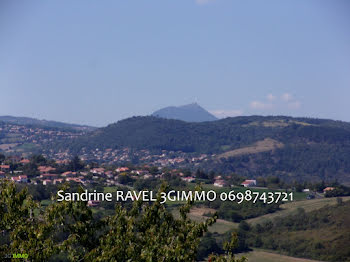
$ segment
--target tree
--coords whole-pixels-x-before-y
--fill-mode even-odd
[[[243,257],[239,259],[235,259],[234,252],[237,249],[238,245],[238,236],[236,232],[233,232],[231,235],[231,240],[228,242],[224,243],[224,245],[225,255],[217,256],[219,255],[213,255],[209,256],[209,262],[224,262],[228,261],[239,262],[245,262],[248,260],[244,257]]]
[[[47,261],[54,256],[60,253],[66,253],[69,261],[184,261],[194,261],[196,257],[200,239],[207,230],[216,220],[216,215],[200,223],[192,221],[187,216],[192,205],[191,201],[180,208],[180,218],[176,219],[165,208],[161,203],[160,193],[155,203],[144,203],[140,201],[134,202],[132,208],[128,209],[120,205],[116,206],[115,215],[105,217],[99,220],[93,218],[92,211],[83,201],[75,202],[68,201],[54,202],[44,210],[41,209],[40,204],[32,200],[26,189],[16,193],[15,183],[3,182],[0,186],[0,231],[6,241],[0,247],[0,256],[10,253],[27,253],[30,261]],[[246,261],[244,258],[236,260],[233,255],[232,250],[237,244],[237,235],[233,235],[231,241],[225,245],[226,254],[222,256],[215,255],[211,256],[212,261]],[[159,192],[167,190],[164,184]],[[67,186],[62,189],[67,191]]]
[[[222,251],[217,242],[210,232],[209,232],[201,239],[200,244],[198,249],[197,258],[197,259],[201,261],[206,259],[208,256],[209,255],[213,253],[221,253]]]
[[[69,162],[68,166],[70,170],[75,172],[80,170],[84,168],[84,165],[78,156],[74,156],[70,162]]]
[[[0,163],[6,159],[5,155],[0,153]]]
[[[30,161],[35,164],[41,165],[45,165],[47,161],[45,157],[42,155],[33,155],[30,157]]]

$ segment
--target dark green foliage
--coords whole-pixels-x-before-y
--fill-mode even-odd
[[[92,211],[83,201],[71,202],[54,202],[43,210],[38,203],[32,200],[26,189],[17,192],[14,183],[3,182],[0,187],[0,256],[3,257],[7,254],[18,253],[26,253],[30,261],[125,261],[193,261],[196,257],[200,239],[207,230],[209,226],[215,223],[216,216],[199,223],[190,220],[187,215],[193,203],[189,202],[180,208],[180,218],[176,219],[166,210],[164,205],[160,204],[160,196],[156,202],[150,204],[139,201],[134,203],[132,207],[128,209],[118,205],[112,215],[99,219],[94,219]],[[212,261],[218,261],[245,262],[244,258],[236,260],[232,252],[238,241],[237,237],[233,236],[228,243],[224,245],[225,255],[212,255]],[[163,186],[162,191],[167,189]]]
[[[39,154],[35,154],[31,156],[30,159],[30,163],[36,165],[45,165],[47,162],[46,158],[42,155]]]
[[[85,138],[81,138],[71,144],[65,144],[64,146],[78,151],[82,148],[116,148],[129,147],[137,149],[164,150],[190,152],[202,152],[211,153],[221,151],[221,146],[230,144],[230,148],[235,148],[252,143],[265,137],[273,132],[272,128],[261,128],[256,126],[244,127],[241,125],[254,121],[254,119],[234,118],[210,122],[198,123],[188,123],[177,120],[164,119],[155,117],[133,117],[108,126],[98,130]],[[236,139],[239,133],[241,139]]]
[[[342,185],[336,185],[333,190],[328,191],[325,193],[325,197],[332,197],[345,196],[349,196],[350,194],[350,188]]]
[[[243,220],[260,216],[266,214],[276,212],[279,208],[280,203],[266,204],[261,201],[254,203],[250,201],[243,201],[240,205],[236,202],[216,200],[212,202],[206,202],[205,205],[209,207],[217,210],[218,216],[220,219],[224,219],[229,221],[238,222]]]
[[[80,170],[84,168],[84,164],[80,159],[78,156],[74,156],[70,162],[69,162],[68,166],[68,170],[74,171],[75,172]]]
[[[223,252],[222,248],[218,245],[216,238],[210,233],[208,231],[201,240],[198,248],[197,259],[199,260],[203,260],[209,256],[210,254],[214,253],[218,254]]]
[[[299,209],[296,214],[287,217],[277,218],[272,221],[267,222],[262,225],[258,224],[250,229],[246,235],[248,243],[252,246],[277,250],[292,256],[304,257],[324,261],[350,261],[350,201],[344,202],[338,199],[338,205],[332,206],[327,206],[318,210],[307,213],[302,209]]]
[[[119,175],[118,177],[118,181],[120,184],[127,185],[132,185],[133,181],[134,181],[129,175],[125,174],[123,175]]]

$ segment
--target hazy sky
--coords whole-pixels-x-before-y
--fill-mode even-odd
[[[282,1],[185,0],[111,1],[0,1],[0,115],[28,116],[45,119],[102,126],[133,115],[147,115],[160,108],[171,105],[180,105],[196,101],[205,108],[219,116],[252,115],[250,114],[308,116],[350,121],[350,1],[294,0]]]

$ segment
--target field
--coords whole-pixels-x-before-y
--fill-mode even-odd
[[[236,223],[221,219],[217,219],[216,223],[210,227],[209,228],[209,232],[216,232],[222,234],[238,226],[238,224]],[[192,208],[190,213],[189,216],[192,220],[201,222],[208,218],[204,216],[202,216],[206,213],[213,213],[216,211],[214,210],[215,209],[194,207],[195,208]]]
[[[283,144],[273,139],[267,138],[264,139],[264,140],[256,142],[254,145],[237,149],[226,152],[222,154],[218,155],[218,158],[225,158],[248,154],[254,154],[273,150],[277,148],[282,148]]]
[[[276,217],[280,217],[287,216],[296,212],[298,208],[303,208],[307,212],[319,209],[327,205],[334,205],[337,203],[336,198],[324,198],[322,199],[318,199],[297,201],[288,203],[281,205],[282,210],[278,211],[274,213],[268,214],[258,217],[246,220],[249,223],[254,224],[261,223],[268,220]],[[221,219],[218,219],[216,223],[212,226],[208,228],[210,232],[216,232],[221,234],[238,227],[238,223],[236,223]],[[200,222],[204,221],[207,217],[203,216],[203,214],[208,213],[214,213],[216,210],[204,207],[193,207],[189,215],[190,218],[195,221]],[[174,215],[178,216],[178,211],[174,207],[173,212]],[[350,201],[350,197],[343,197],[343,201]]]
[[[228,231],[237,227],[239,225],[236,223],[220,219],[218,219],[215,224],[209,227],[209,232],[216,232],[220,234],[222,234]],[[192,220],[198,222],[202,222],[209,218],[202,215],[208,212],[214,211],[214,210],[207,208],[203,208],[193,207],[191,210],[190,214],[187,216]],[[173,207],[172,206],[171,211],[174,216],[178,218],[180,216],[178,208]]]
[[[287,203],[280,206],[282,210],[278,211],[274,213],[268,214],[258,217],[250,219],[247,220],[248,223],[254,224],[261,223],[269,219],[272,219],[276,217],[281,217],[290,215],[296,212],[298,208],[302,208],[307,212],[308,212],[319,209],[327,205],[335,205],[337,202],[336,198],[324,198],[320,199],[306,200],[291,202]],[[349,201],[350,197],[343,197],[343,201]]]
[[[248,258],[248,262],[316,262],[316,260],[312,260],[287,256],[285,256],[280,254],[274,253],[258,250],[254,250],[254,251],[246,253],[238,254],[237,257],[241,257],[244,256]]]

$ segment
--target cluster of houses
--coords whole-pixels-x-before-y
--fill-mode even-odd
[[[225,178],[220,175],[216,176],[214,178],[213,186],[218,187],[229,187],[231,186]],[[246,187],[253,187],[257,186],[257,184],[256,180],[246,180],[241,183],[241,186]],[[182,180],[189,183],[194,182],[195,182],[196,178],[197,177],[191,176],[184,177],[183,173],[179,173],[179,176],[180,174]]]
[[[186,153],[179,151],[172,151],[162,150],[159,154],[153,153],[148,150],[142,150],[134,151],[127,147],[123,148],[116,149],[108,148],[96,148],[92,149],[84,148],[82,150],[79,154],[81,159],[85,161],[94,161],[106,163],[111,164],[121,164],[126,162],[130,162],[131,160],[136,158],[140,160],[141,162],[156,166],[165,167],[171,166],[175,168],[183,168],[190,163],[196,165],[204,161],[207,161],[210,156],[206,154],[201,154],[197,156],[190,156]],[[60,149],[56,151],[49,150],[44,152],[44,157],[62,160],[70,159],[73,155],[69,148],[64,149]]]
[[[12,172],[15,175],[11,177],[11,179],[12,181],[20,183],[26,183],[28,182],[28,178],[27,175],[22,174],[22,171],[16,171]],[[6,165],[2,164],[4,165],[0,165],[0,179],[2,179],[6,178],[6,174],[10,172],[10,165]]]
[[[52,166],[46,165],[38,166],[37,170],[39,174],[38,176],[29,178],[26,174],[25,175],[20,167],[12,171],[9,164],[0,164],[0,179],[9,179],[17,183],[29,183],[47,185],[54,185],[66,182],[73,182],[80,183],[84,185],[93,184],[100,184],[109,186],[120,185],[119,180],[120,177],[127,175],[136,180],[139,179],[162,178],[164,174],[161,167],[158,167],[159,172],[156,174],[152,174],[149,170],[150,166],[146,165],[140,169],[133,169],[123,166],[112,169],[111,167],[102,167],[102,166],[90,168],[86,167],[83,171],[75,172],[71,171],[59,172],[56,167],[59,165],[66,165],[68,162],[64,160],[57,160],[56,165]],[[220,174],[214,177],[213,187],[230,187],[227,177],[222,177]],[[197,178],[193,175],[188,176],[176,169],[172,169],[171,173],[179,176],[184,181],[188,183],[195,182]],[[257,181],[252,179],[248,179],[239,184],[243,187],[257,187]],[[24,165],[30,163],[30,159],[11,159],[16,161],[17,164]],[[323,193],[334,190],[334,187],[325,187]],[[304,189],[303,192],[309,192],[309,189]]]
[[[82,171],[76,172],[71,171],[59,172],[56,167],[43,165],[37,168],[39,175],[30,179],[23,172],[20,167],[18,170],[11,170],[9,165],[2,164],[4,165],[0,165],[0,179],[4,179],[6,178],[18,183],[28,183],[48,185],[53,184],[53,185],[72,181],[78,183],[85,184],[83,185],[97,183],[105,185],[119,185],[118,178],[120,176],[128,175],[135,179],[144,178],[142,179],[157,178],[161,178],[163,174],[152,175],[147,169],[139,169],[131,170],[127,167],[119,167],[114,169],[102,167],[86,168]],[[17,162],[23,165],[30,163],[28,159],[23,159]],[[56,164],[66,164],[66,162],[61,161],[57,161]]]
[[[215,180],[213,184],[213,185],[217,187],[221,187],[230,186],[226,183],[228,182],[221,177],[222,176],[218,176],[214,178],[216,179]],[[241,183],[241,186],[246,187],[253,187],[257,186],[256,180],[246,180]]]
[[[109,168],[108,170],[104,167],[96,167],[89,169],[84,169],[84,171],[75,172],[71,171],[66,171],[62,173],[57,172],[56,168],[52,166],[47,166],[43,165],[38,167],[39,175],[36,177],[29,180],[27,176],[21,171],[11,171],[11,175],[6,176],[13,181],[19,183],[26,183],[30,182],[34,184],[53,185],[71,181],[78,183],[86,184],[101,183],[108,186],[115,185],[119,185],[118,178],[119,176],[128,175],[135,179],[163,178],[164,173],[159,172],[159,174],[151,174],[148,169],[149,166],[144,166],[147,168],[141,169],[131,169],[128,167],[118,167],[113,170]],[[195,176],[187,176],[175,169],[172,172],[180,177],[184,181],[188,183],[195,182],[196,178]],[[227,182],[221,175],[215,177],[213,185],[217,187],[222,187],[229,186]],[[5,178],[5,174],[9,174],[10,169],[10,165],[0,165],[0,178]],[[256,180],[246,180],[240,185],[247,187],[256,186]],[[28,159],[23,159],[18,162],[24,165],[30,162]],[[56,164],[68,164],[64,161],[57,161]]]

